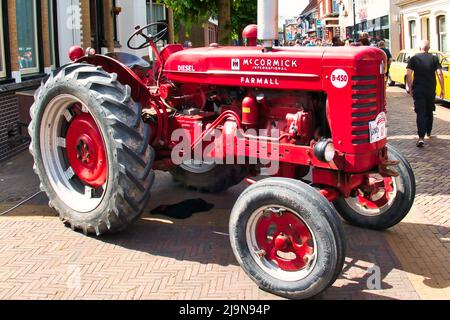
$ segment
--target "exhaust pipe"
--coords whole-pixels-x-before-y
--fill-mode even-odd
[[[278,0],[258,0],[258,39],[261,40],[263,45],[266,50],[271,50],[273,46],[273,41],[278,39]]]

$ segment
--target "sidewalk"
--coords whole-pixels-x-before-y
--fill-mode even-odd
[[[246,185],[240,185],[220,195],[203,195],[183,190],[172,182],[170,175],[158,172],[150,203],[142,219],[123,233],[97,239],[79,234],[65,227],[47,206],[47,200],[43,194],[6,217],[0,217],[0,299],[280,299],[258,289],[237,264],[230,247],[227,233],[229,212],[233,204]],[[450,299],[450,156],[450,109],[437,107],[435,137],[424,149],[415,148],[415,115],[411,108],[412,100],[401,88],[389,88],[389,104],[390,142],[404,153],[414,167],[417,183],[417,197],[412,211],[403,222],[386,232],[369,231],[344,224],[348,245],[346,263],[343,273],[334,286],[316,299]],[[23,153],[0,165],[0,212],[37,191],[39,183],[32,171],[32,160],[28,153]],[[190,219],[182,221],[148,215],[150,210],[162,204],[172,203],[200,196],[216,205],[213,211],[196,215]],[[375,265],[381,269],[381,290],[368,290],[367,282],[371,274],[368,270]]]

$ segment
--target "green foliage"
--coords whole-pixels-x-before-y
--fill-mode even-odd
[[[207,22],[210,17],[217,19],[218,17],[218,10],[216,0],[159,0],[159,2],[164,3],[174,11],[174,20],[176,31],[178,31],[179,26],[183,25],[186,29],[190,29],[195,24],[201,24]],[[236,39],[240,39],[243,28],[249,24],[256,24],[257,16],[257,0],[231,0],[231,24],[232,38]]]
[[[257,0],[233,0],[231,11],[231,21],[232,27],[231,25],[233,35],[232,35],[234,39],[241,39],[243,30],[247,25],[252,24],[257,24]]]

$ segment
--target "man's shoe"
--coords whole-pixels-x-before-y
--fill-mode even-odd
[[[426,137],[429,141],[430,140],[432,139],[432,135],[431,134],[427,134]]]
[[[423,138],[420,138],[417,142],[416,146],[419,148],[420,148],[424,147],[425,143]]]

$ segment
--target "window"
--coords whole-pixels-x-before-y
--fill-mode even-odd
[[[0,77],[2,78],[6,76],[5,59],[4,41],[3,32],[3,16],[1,4],[0,2]]]
[[[339,13],[339,5],[336,0],[332,0],[332,5],[331,10],[332,8],[332,13]]]
[[[443,52],[447,51],[447,46],[446,27],[446,23],[445,16],[443,15],[437,17],[437,25],[438,39],[438,43],[439,51],[443,51]]]
[[[165,21],[166,19],[166,9],[164,5],[162,5],[164,4],[154,3],[154,1],[149,0],[151,1],[147,1],[147,21],[148,23],[152,23],[160,21]]]
[[[147,0],[147,21],[150,25],[150,23],[161,22],[166,22],[166,8],[164,4],[156,3],[155,4],[155,0]],[[159,49],[162,49],[167,42],[168,33],[166,33],[166,38],[156,44]],[[161,31],[162,31],[161,26],[154,26],[150,31],[152,32],[150,33],[155,33]]]
[[[410,22],[409,20],[409,25],[410,43],[410,48],[412,49],[416,48],[416,38],[417,40],[416,31],[416,22],[415,20],[411,20]]]
[[[214,27],[210,27],[208,28],[209,36],[209,44],[217,42],[216,38],[216,34],[215,29]]]
[[[54,13],[54,4],[53,0],[47,0],[48,2],[48,20],[49,36],[50,56],[50,64],[53,70],[56,68],[55,47],[55,42]]]
[[[429,18],[426,17],[421,19],[421,36],[422,40],[430,40],[430,33]]]
[[[17,31],[19,56],[18,59],[20,68],[23,74],[37,73],[39,70],[37,36],[37,20],[36,0],[16,0],[16,9]]]

